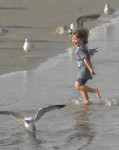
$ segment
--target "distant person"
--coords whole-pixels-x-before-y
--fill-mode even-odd
[[[87,50],[87,46],[86,45],[88,44],[88,40],[89,30],[85,28],[81,28],[77,30],[72,33],[72,40],[73,44],[77,47],[77,49],[75,53],[77,63],[78,67],[78,75],[77,79],[75,83],[75,87],[78,91],[79,89],[84,100],[84,104],[87,105],[91,104],[90,103],[89,97],[88,96],[88,92],[95,94],[100,100],[101,98],[101,97],[99,93],[97,88],[91,88],[85,85],[88,80],[92,78],[95,74],[92,68],[92,66],[90,60],[90,56]]]

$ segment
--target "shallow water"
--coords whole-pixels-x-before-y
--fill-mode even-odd
[[[92,59],[93,65],[96,75],[93,80],[89,81],[88,84],[92,87],[98,87],[102,97],[102,100],[100,101],[93,95],[89,94],[92,105],[88,106],[84,106],[79,91],[75,91],[74,84],[77,73],[77,68],[74,57],[73,53],[76,49],[74,47],[70,47],[63,53],[49,59],[41,64],[35,69],[13,72],[6,74],[0,76],[0,110],[8,110],[17,112],[26,117],[30,116],[34,116],[37,110],[38,109],[45,106],[55,104],[66,104],[65,108],[46,113],[36,124],[37,128],[36,136],[34,136],[26,131],[26,130],[16,119],[5,116],[0,116],[1,121],[0,128],[0,149],[3,150],[10,149],[8,150],[19,149],[30,150],[34,149],[51,150],[56,149],[73,150],[77,150],[82,149],[87,150],[116,150],[119,145],[118,138],[119,138],[118,125],[119,120],[118,118],[119,96],[118,78],[119,70],[118,52],[119,48],[118,41],[119,21],[118,17],[110,22],[91,30],[89,45],[90,49],[91,48],[99,47],[98,51]],[[32,56],[29,58],[23,58],[28,60],[26,61],[32,62]],[[117,10],[117,14],[119,13]]]

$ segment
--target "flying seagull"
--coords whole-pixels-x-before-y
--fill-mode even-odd
[[[35,48],[31,43],[29,39],[25,39],[25,44],[24,42],[23,48],[26,53],[31,52],[32,49]]]
[[[104,9],[104,13],[109,17],[111,17],[112,14],[115,13],[115,10],[108,5],[110,4],[106,4]]]
[[[30,117],[24,118],[19,114],[15,112],[9,111],[0,111],[0,115],[7,115],[15,118],[19,120],[18,121],[22,123],[23,125],[24,123],[24,125],[28,130],[29,131],[33,133],[34,135],[36,131],[35,122],[39,120],[42,116],[42,114],[43,116],[46,112],[51,111],[55,109],[59,109],[64,107],[67,105],[52,105],[50,106],[44,107],[38,110],[34,118]]]
[[[83,27],[84,22],[91,21],[95,20],[95,19],[99,18],[100,15],[98,14],[91,14],[93,15],[88,15],[79,17],[76,19],[76,23],[74,25],[73,22],[70,26],[70,27],[66,25],[60,25],[53,34],[55,35],[62,34],[66,31],[67,31],[67,35],[68,33],[71,37],[72,32],[75,31],[75,30]]]

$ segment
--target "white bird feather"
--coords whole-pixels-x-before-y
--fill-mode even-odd
[[[93,15],[88,15],[79,17],[77,18],[75,24],[72,23],[70,26],[70,27],[66,25],[61,25],[57,28],[53,34],[56,35],[63,34],[66,30],[68,35],[69,34],[71,37],[72,32],[75,31],[75,30],[80,28],[83,27],[84,22],[91,21],[95,20],[96,19],[101,15],[98,14],[91,14]]]
[[[29,39],[25,39],[25,44],[24,42],[23,48],[26,53],[31,52],[32,49],[35,48],[31,43]]]

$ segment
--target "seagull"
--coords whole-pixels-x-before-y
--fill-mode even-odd
[[[104,9],[104,13],[109,17],[110,16],[114,13],[115,13],[115,10],[108,5],[110,4],[106,4]]]
[[[32,48],[35,48],[31,43],[29,40],[30,39],[25,39],[25,44],[24,42],[23,48],[26,53],[31,52]]]
[[[9,31],[5,29],[6,28],[0,27],[0,36],[2,36],[6,33]]]
[[[55,109],[59,109],[64,107],[67,105],[53,105],[45,107],[44,107],[38,110],[34,118],[30,117],[24,118],[19,114],[15,112],[9,111],[0,111],[0,115],[7,115],[15,118],[19,120],[18,121],[22,123],[23,125],[24,123],[24,125],[27,129],[29,131],[34,134],[35,134],[36,131],[35,122],[39,120],[42,116],[44,114],[49,111],[51,111]]]
[[[72,32],[76,31],[75,30],[83,27],[84,22],[88,21],[92,21],[96,19],[101,15],[97,14],[91,14],[93,15],[88,15],[79,17],[76,19],[76,23],[74,25],[73,22],[70,26],[70,27],[66,25],[61,25],[57,28],[53,34],[56,35],[63,34],[67,29],[67,35],[68,33],[71,37]]]

